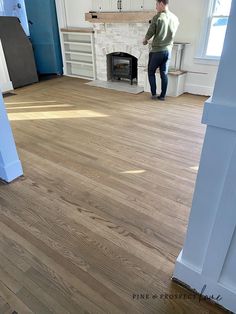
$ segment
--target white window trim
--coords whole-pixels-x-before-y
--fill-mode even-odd
[[[212,15],[216,0],[208,0],[210,1],[205,1],[204,9],[205,15],[203,13],[203,23],[201,29],[201,35],[198,43],[198,47],[196,55],[194,59],[195,64],[196,63],[212,65],[219,65],[220,57],[208,56],[206,54],[206,50],[208,42],[210,30],[211,22]]]

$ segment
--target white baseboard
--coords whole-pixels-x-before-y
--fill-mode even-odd
[[[177,260],[174,273],[173,278],[178,281],[184,283],[185,287],[187,285],[191,290],[195,290],[200,294],[199,299],[203,299],[208,296],[213,296],[212,301],[235,313],[236,313],[236,289],[231,289],[225,286],[219,282],[215,282],[205,276],[202,276],[201,270],[199,270],[184,262],[182,258],[182,251]],[[219,295],[221,297],[215,302],[214,297],[216,300]]]
[[[23,175],[22,165],[21,164],[20,160],[17,160],[7,165],[0,165],[0,179],[1,179],[7,182],[10,182]]]
[[[186,84],[184,90],[186,92],[192,94],[200,95],[205,96],[211,96],[213,93],[213,88],[215,87],[207,86],[196,85],[190,84]]]

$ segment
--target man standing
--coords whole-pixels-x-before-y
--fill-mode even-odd
[[[169,0],[157,0],[156,3],[157,14],[153,18],[149,28],[143,41],[144,46],[148,44],[148,40],[153,37],[152,45],[152,49],[149,55],[148,72],[148,76],[151,89],[152,99],[165,100],[168,82],[168,65],[173,44],[175,34],[179,25],[179,21],[177,17],[169,11],[168,6]],[[161,93],[157,98],[156,91],[156,79],[155,74],[158,67],[160,71],[161,83]]]

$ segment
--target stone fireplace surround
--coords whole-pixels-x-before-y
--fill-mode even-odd
[[[144,87],[147,73],[146,73],[148,58],[149,50],[148,46],[145,46],[141,43],[144,37],[149,26],[149,22],[145,23],[94,23],[93,25],[94,33],[95,51],[97,78],[99,80],[106,81],[108,80],[107,69],[107,55],[116,52],[122,52],[127,53],[137,58],[138,62],[138,70],[138,86]]]

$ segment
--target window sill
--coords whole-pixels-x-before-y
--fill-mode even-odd
[[[203,64],[207,65],[218,66],[219,64],[220,58],[215,58],[211,57],[213,58],[208,57],[210,58],[204,57],[195,57],[194,59],[194,63],[199,64]]]

